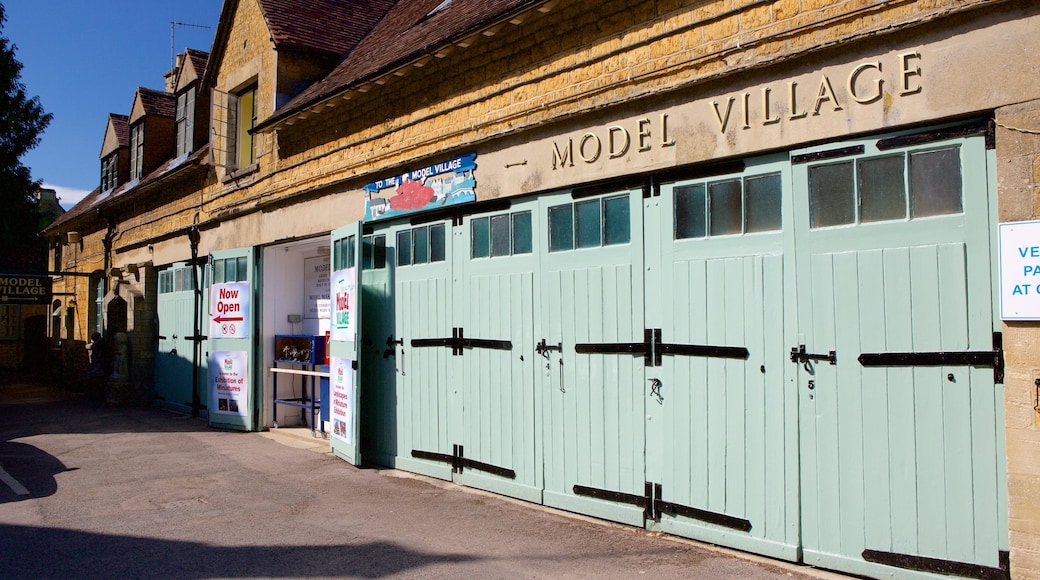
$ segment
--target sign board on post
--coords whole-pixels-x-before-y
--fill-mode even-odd
[[[0,303],[17,304],[49,304],[52,296],[52,287],[51,278],[47,276],[17,275],[9,275],[0,273]]]
[[[248,281],[228,283],[213,284],[211,288],[210,305],[210,327],[209,334],[210,338],[249,338],[251,293]]]
[[[999,225],[1000,295],[1001,318],[1005,320],[1040,320],[1040,221],[1005,223]]]

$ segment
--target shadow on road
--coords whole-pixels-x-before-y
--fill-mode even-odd
[[[204,543],[100,534],[61,529],[5,525],[0,525],[4,548],[0,553],[0,569],[6,577],[37,578],[71,578],[158,577],[173,579],[284,577],[344,577],[379,578],[444,564],[455,564],[479,561],[477,557],[466,554],[442,554],[418,552],[389,541],[377,541],[328,545],[239,547],[212,546]]]
[[[151,408],[129,408],[107,407],[103,403],[36,380],[32,376],[3,372],[0,376],[0,467],[17,483],[0,482],[0,504],[50,496],[57,492],[56,475],[77,469],[65,465],[57,458],[26,441],[36,435],[53,434],[92,434],[203,431],[207,429],[205,422]],[[178,418],[173,421],[155,421],[156,415]],[[26,488],[30,493],[19,493],[19,486]]]

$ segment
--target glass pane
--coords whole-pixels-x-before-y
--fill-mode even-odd
[[[332,243],[332,270],[339,270],[343,268],[342,252],[341,247],[342,247],[341,240],[336,239]]]
[[[911,212],[913,217],[959,213],[963,211],[962,192],[962,176],[959,151],[958,147],[910,154]]]
[[[570,250],[574,248],[573,229],[573,206],[569,204],[549,208],[549,244],[551,252]]]
[[[429,231],[427,227],[413,228],[413,256],[415,264],[421,264],[429,262]]]
[[[371,236],[365,236],[362,240],[362,270],[368,270],[373,268],[374,254],[373,240]]]
[[[490,254],[490,236],[489,221],[487,217],[474,219],[471,223],[471,258],[477,258],[488,257]]]
[[[904,157],[899,155],[859,161],[858,166],[860,205],[860,222],[868,222],[902,219],[906,217]]]
[[[598,247],[602,244],[600,200],[596,199],[575,204],[576,208],[575,220],[576,224],[576,247],[581,248]]]
[[[214,260],[213,266],[214,270],[213,281],[215,283],[223,283],[225,280],[225,260],[221,259],[216,259],[218,260]],[[172,282],[171,287],[172,289]]]
[[[345,240],[345,253],[346,267],[351,268],[356,266],[356,246],[355,235],[350,235]]]
[[[705,186],[701,184],[676,188],[675,191],[674,207],[675,219],[675,239],[702,238],[706,236],[706,201]]]
[[[512,215],[512,250],[513,254],[524,254],[531,253],[533,245],[532,234],[532,217],[531,212],[520,212]]]
[[[810,227],[816,228],[855,223],[855,203],[852,161],[843,163],[810,167],[809,172]]]
[[[236,281],[248,281],[248,272],[247,261],[246,257],[238,257],[237,260],[237,276]]]
[[[708,188],[709,202],[709,217],[710,235],[738,234],[742,233],[743,218],[742,211],[742,189],[740,180],[729,180],[709,184]]]
[[[603,199],[604,220],[604,244],[609,245],[629,243],[631,238],[630,207],[629,197],[627,195]]]
[[[782,181],[779,173],[746,179],[744,183],[746,200],[745,205],[745,233],[781,230],[782,225]]]
[[[225,276],[223,281],[229,283],[238,281],[237,259],[234,258],[230,258],[225,261],[224,272]]]
[[[494,216],[490,218],[491,242],[491,256],[493,257],[510,255],[511,248],[510,219],[509,214]]]
[[[411,230],[406,230],[397,232],[397,266],[406,266],[411,264],[411,251],[412,247],[411,240]]]
[[[445,226],[441,224],[430,226],[430,257],[431,262],[441,262],[445,260]]]

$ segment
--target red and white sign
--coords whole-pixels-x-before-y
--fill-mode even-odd
[[[210,323],[209,338],[249,338],[251,293],[249,284],[245,282],[215,284],[211,287],[210,306]]]

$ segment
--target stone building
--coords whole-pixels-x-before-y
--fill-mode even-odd
[[[331,450],[351,463],[380,463],[564,509],[821,567],[869,576],[1040,576],[1037,487],[1037,326],[1028,274],[1035,271],[1040,120],[1036,82],[1040,7],[1024,0],[731,0],[695,1],[424,0],[412,2],[226,0],[207,62],[185,53],[163,97],[141,89],[128,118],[111,116],[102,153],[103,186],[47,231],[62,245],[65,268],[91,277],[69,281],[79,304],[55,330],[82,342],[94,327],[131,334],[131,370],[142,396],[168,408],[207,415],[212,425],[256,431],[309,420],[309,372],[327,375]],[[330,335],[328,369],[312,357]]]

